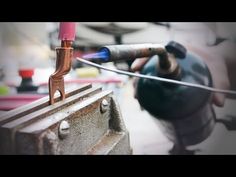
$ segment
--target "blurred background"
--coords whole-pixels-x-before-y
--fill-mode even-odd
[[[55,70],[55,48],[61,44],[58,38],[59,23],[48,22],[42,23],[21,23],[20,22],[0,23],[0,97],[0,109],[2,112],[11,110],[17,107],[31,102],[48,94],[47,82],[49,77]],[[151,22],[77,22],[76,39],[73,45],[74,49],[74,57],[81,57],[86,54],[94,52],[104,45],[117,44],[148,43],[156,43],[165,44],[172,40],[178,41],[180,43],[203,46],[212,46],[217,45],[225,40],[230,40],[236,43],[236,23],[215,23]],[[168,154],[168,151],[173,145],[162,133],[152,117],[146,111],[142,110],[134,96],[133,82],[132,78],[108,72],[85,66],[74,60],[71,72],[65,77],[67,89],[85,83],[92,83],[98,85],[102,85],[104,89],[112,89],[119,102],[125,123],[130,135],[131,144],[134,154]],[[224,125],[218,124],[210,138],[197,146],[189,148],[200,148],[199,154],[206,154],[210,153],[215,154],[236,153],[236,147],[232,142],[236,140],[236,135],[234,131],[228,131]],[[236,115],[234,107],[235,103],[233,99],[227,99],[225,106],[222,108],[215,108],[218,117],[225,117],[229,114]],[[24,86],[21,82],[25,74],[32,74],[32,85],[34,89],[22,92]],[[129,71],[131,63],[121,62],[119,63],[110,63],[104,64],[107,66],[124,70]],[[218,141],[227,136],[226,142]],[[232,84],[232,89],[236,87]]]

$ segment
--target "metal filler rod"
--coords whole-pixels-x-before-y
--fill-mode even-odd
[[[75,58],[82,63],[86,64],[87,65],[91,66],[108,71],[114,72],[120,74],[129,76],[141,78],[154,80],[162,82],[171,83],[184,86],[191,87],[192,87],[209,91],[214,92],[225,94],[229,94],[236,95],[236,91],[230,90],[219,89],[206,86],[195,84],[184,82],[172,79],[162,78],[163,77],[152,76],[135,73],[128,72],[116,69],[109,68],[89,61],[81,58]]]

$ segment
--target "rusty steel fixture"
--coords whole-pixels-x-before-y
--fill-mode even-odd
[[[50,97],[45,97],[40,99],[36,101],[35,101],[30,104],[25,105],[10,111],[11,112],[7,112],[7,114],[2,114],[0,118],[0,126],[10,121],[16,120],[18,118],[25,115],[30,114],[34,112],[44,108],[44,107],[48,107],[50,105],[49,98]],[[73,95],[78,94],[78,93],[88,89],[92,87],[91,84],[84,84],[76,89],[68,91],[65,95],[66,98],[70,97]],[[56,102],[60,101],[60,95],[58,94],[56,94],[55,99],[54,101]]]
[[[49,81],[49,88],[50,104],[54,104],[54,95],[57,90],[58,90],[61,95],[61,100],[64,100],[65,98],[64,78],[64,75],[68,74],[71,68],[72,59],[73,55],[72,41],[62,41],[61,46],[62,47],[56,48],[56,55],[57,53],[56,62],[56,69],[54,73],[50,76]]]
[[[101,87],[93,86],[90,84],[85,84],[75,90],[67,91],[65,95],[65,100],[61,103],[59,94],[56,95],[55,104],[51,105],[48,96],[29,104],[8,112],[1,114],[0,123],[0,154],[55,154],[131,154],[132,152],[130,145],[128,132],[125,127],[118,104],[113,96],[112,91],[103,91]],[[102,113],[101,110],[101,103],[107,100],[107,104],[104,104],[106,111]]]

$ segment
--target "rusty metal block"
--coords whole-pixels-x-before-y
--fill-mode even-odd
[[[90,84],[82,86],[75,90],[70,91],[66,93],[66,99],[60,102],[58,94],[55,100],[55,104],[51,105],[49,103],[49,97],[46,97],[32,103],[8,112],[1,114],[0,123],[0,154],[76,154],[131,154],[132,152],[130,146],[129,135],[126,129],[120,112],[119,107],[112,94],[112,91],[104,91],[99,87],[95,87]]]

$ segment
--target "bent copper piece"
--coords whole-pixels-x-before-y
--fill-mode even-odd
[[[54,73],[49,77],[49,94],[50,104],[54,104],[54,95],[57,90],[59,91],[61,96],[61,100],[64,100],[65,98],[64,78],[64,75],[68,74],[71,68],[72,58],[73,54],[72,41],[62,41],[61,46],[62,47],[56,48],[56,55],[57,53],[56,62],[56,69]]]

